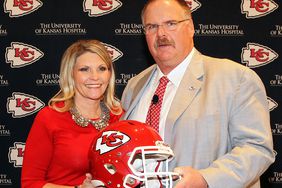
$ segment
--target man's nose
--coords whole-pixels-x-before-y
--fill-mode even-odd
[[[157,30],[157,34],[158,36],[162,36],[165,35],[166,31],[163,25],[158,25]]]

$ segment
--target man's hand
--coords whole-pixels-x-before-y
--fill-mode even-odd
[[[91,183],[92,177],[90,173],[87,173],[86,176],[85,181],[84,179],[83,184],[78,187],[80,188],[95,188],[93,184]]]
[[[177,184],[174,188],[206,188],[208,187],[207,183],[203,177],[197,170],[187,166],[188,167],[178,167],[173,170],[183,176],[182,177],[182,178]]]

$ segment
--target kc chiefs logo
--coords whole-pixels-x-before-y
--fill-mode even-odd
[[[201,7],[201,3],[199,1],[195,0],[185,0],[186,4],[190,7],[192,13],[193,12],[197,10],[197,9]]]
[[[267,97],[267,99],[269,107],[269,111],[271,111],[278,107],[278,103],[273,99],[269,97]]]
[[[30,95],[18,92],[13,92],[12,97],[8,98],[7,101],[7,111],[8,113],[12,113],[12,117],[15,118],[19,118],[30,115],[38,111],[44,107],[45,105],[42,101],[35,97]]]
[[[100,154],[103,154],[117,148],[121,146],[130,140],[130,137],[123,133],[118,131],[105,131],[100,138],[97,139],[96,146],[96,151],[99,151],[100,149]]]
[[[37,61],[44,56],[44,55],[45,54],[35,47],[30,45],[18,42],[12,42],[11,45],[11,47],[7,47],[6,50],[5,56],[6,60],[6,63],[11,63],[10,67],[11,66],[13,68],[19,68],[24,66],[29,65]]]
[[[4,5],[4,12],[9,13],[9,17],[18,17],[26,15],[31,13],[35,11],[40,8],[43,4],[41,1],[37,0],[5,0]]]
[[[14,167],[22,167],[23,158],[25,147],[25,143],[19,142],[14,142],[14,146],[13,147],[9,147],[9,152],[8,154],[9,162],[14,164]]]
[[[242,0],[241,7],[241,12],[242,14],[246,14],[246,18],[251,19],[261,17],[271,13],[272,12],[278,8],[278,5],[272,0]]]
[[[109,44],[103,43],[103,44],[106,48],[109,54],[112,59],[113,62],[117,60],[123,56],[123,53],[117,48]]]
[[[270,63],[276,59],[277,57],[278,59],[278,54],[273,50],[268,47],[255,43],[247,43],[247,47],[242,49],[241,57],[242,61],[242,63],[246,63],[247,66],[251,68],[254,68],[262,66]]]
[[[96,17],[111,13],[112,12],[116,10],[122,6],[122,3],[118,0],[84,0],[83,4],[83,8],[84,12],[88,12],[88,15],[91,17]]]

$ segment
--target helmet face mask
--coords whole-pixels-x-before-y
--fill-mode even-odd
[[[127,188],[142,187],[149,188],[172,187],[173,181],[174,179],[178,179],[181,177],[176,173],[168,171],[168,162],[173,159],[173,152],[168,145],[164,144],[158,133],[148,126],[146,124],[131,120],[124,120],[111,125],[100,131],[93,141],[91,150],[89,152],[90,168],[93,178],[92,182],[97,187],[120,188],[124,187]]]

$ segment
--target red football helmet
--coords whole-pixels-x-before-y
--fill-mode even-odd
[[[143,123],[131,120],[124,120],[110,125],[98,133],[98,134],[94,139],[89,154],[91,173],[93,177],[92,183],[97,187],[118,188],[126,187],[124,188],[143,187],[149,188],[156,187],[172,187],[174,180],[180,178],[179,174],[168,171],[168,163],[174,156],[173,152],[170,147],[164,144],[160,136],[155,130]]]

